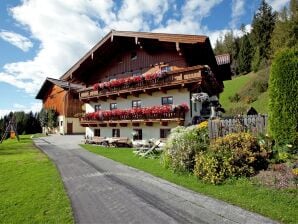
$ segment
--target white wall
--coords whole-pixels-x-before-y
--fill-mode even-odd
[[[80,125],[79,118],[76,118],[61,116],[62,115],[58,116],[58,122],[57,133],[62,135],[67,134],[67,123],[72,123],[73,129],[73,134],[85,133],[85,128]],[[61,120],[62,122],[62,127],[61,124]]]
[[[128,137],[132,139],[132,135],[133,129],[142,129],[142,138],[145,139],[155,138],[158,139],[160,138],[160,129],[170,129],[178,126],[177,122],[169,122],[167,126],[163,126],[158,122],[155,123],[153,123],[153,126],[147,126],[143,123],[140,123],[140,126],[138,127],[133,126],[129,123],[127,127],[122,127],[118,125],[115,127],[99,127],[95,128],[87,127],[86,130],[86,136],[91,137],[95,136],[94,135],[94,129],[100,129],[101,137],[113,137],[112,134],[112,129],[120,129],[120,137]]]
[[[125,99],[119,97],[118,96],[116,100],[98,101],[98,103],[93,102],[89,104],[86,104],[86,113],[94,112],[94,105],[100,104],[102,110],[110,110],[110,103],[117,103],[117,109],[127,109],[132,108],[132,100],[142,100],[142,107],[148,107],[153,106],[162,105],[161,100],[162,97],[171,96],[173,97],[173,105],[179,105],[185,102],[190,108],[190,92],[185,88],[179,90],[177,89],[167,91],[166,94],[160,91],[152,93],[152,96],[145,94],[140,94],[139,97],[129,96]],[[101,136],[112,137],[112,128],[120,128],[120,136],[132,138],[132,132],[134,128],[142,128],[143,139],[156,138],[160,138],[160,129],[163,128],[167,129],[172,128],[178,126],[177,122],[169,122],[167,126],[161,126],[159,122],[156,123],[153,123],[153,127],[150,127],[140,123],[140,127],[134,127],[129,124],[128,123],[128,127],[120,127],[119,125],[116,127],[98,127],[101,131]],[[192,107],[192,117],[190,111],[186,113],[185,120],[185,125],[191,124],[192,118],[196,115],[200,114],[201,107],[201,103],[197,103],[197,111]],[[86,127],[86,136],[93,137],[94,133],[94,128]]]

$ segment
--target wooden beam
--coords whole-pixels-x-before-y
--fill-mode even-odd
[[[151,96],[152,96],[152,91],[147,90],[149,89],[144,89],[143,92]]]
[[[130,95],[134,96],[135,97],[139,97],[139,94],[137,92],[131,91],[130,90]]]
[[[124,99],[127,99],[127,93],[118,93],[118,96]]]
[[[159,89],[162,93],[167,94],[167,90],[165,88],[159,87]]]

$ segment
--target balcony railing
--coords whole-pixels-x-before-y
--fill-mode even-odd
[[[199,83],[202,79],[201,71],[207,68],[203,66],[195,66],[187,68],[169,72],[162,77],[151,80],[147,80],[143,79],[137,83],[124,84],[116,87],[102,88],[96,90],[92,87],[90,87],[80,90],[80,100],[89,100],[93,98],[100,98],[105,99],[110,97],[114,97],[131,95],[143,93],[150,93],[154,91],[162,91],[177,87],[186,85],[192,83]]]
[[[178,123],[184,122],[185,116],[185,112],[179,111],[177,112],[158,113],[146,114],[147,115],[141,114],[136,114],[124,115],[112,116],[108,118],[101,118],[95,119],[81,118],[80,120],[81,126],[85,127],[90,126],[94,127],[99,126],[102,124],[121,124],[126,123],[126,124],[130,123],[143,122],[145,123],[150,122],[160,122],[175,121],[180,122]]]

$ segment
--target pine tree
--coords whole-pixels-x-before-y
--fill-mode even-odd
[[[238,69],[239,73],[247,73],[251,71],[251,64],[253,49],[249,39],[249,35],[247,34],[246,34],[241,38],[240,43],[240,48],[239,53],[237,59]]]
[[[254,16],[252,24],[252,30],[251,35],[253,43],[255,49],[258,49],[258,53],[257,51],[254,56],[254,61],[255,61],[254,65],[257,70],[262,63],[262,61],[263,61],[267,62],[270,57],[270,41],[275,24],[276,16],[276,14],[272,12],[272,7],[268,4],[267,4],[265,0],[262,0],[261,4],[258,10]]]

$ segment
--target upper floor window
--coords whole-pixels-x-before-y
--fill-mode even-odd
[[[132,103],[132,108],[140,108],[141,106],[141,100],[133,100]]]
[[[94,106],[95,110],[95,112],[98,111],[102,110],[101,109],[101,104],[96,105]]]
[[[173,103],[173,97],[171,96],[167,96],[169,97],[162,97],[162,105],[172,105]]]
[[[132,76],[140,76],[141,75],[141,71],[139,70],[134,71],[132,72]]]
[[[171,71],[171,66],[165,66],[161,67],[161,72],[167,72]]]
[[[137,54],[134,50],[132,53],[131,51],[131,60],[136,60],[137,58]]]
[[[117,108],[117,103],[110,103],[110,110],[118,109]]]

